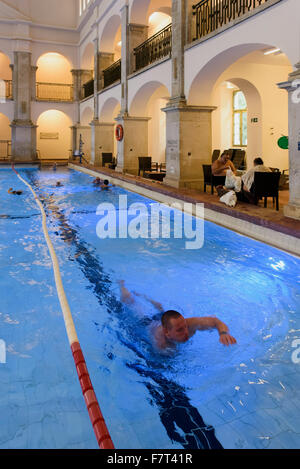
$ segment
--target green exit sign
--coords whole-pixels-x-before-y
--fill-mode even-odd
[[[251,123],[257,123],[258,122],[258,118],[252,118],[251,121]]]

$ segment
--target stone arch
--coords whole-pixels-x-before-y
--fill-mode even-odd
[[[39,150],[41,159],[69,159],[69,152],[71,148],[71,132],[72,120],[67,113],[57,109],[51,108],[40,113],[37,119],[37,149]]]
[[[132,98],[129,104],[129,114],[135,116],[145,116],[145,110],[152,95],[158,91],[159,89],[163,90],[164,95],[169,98],[170,94],[169,90],[167,89],[166,85],[158,81],[151,81],[144,84],[140,87]]]
[[[101,53],[115,53],[115,47],[116,37],[121,27],[121,17],[118,15],[113,15],[108,21],[105,25],[100,38],[99,47]]]
[[[89,42],[82,51],[80,61],[80,69],[85,70],[94,70],[94,44],[91,42]]]
[[[80,115],[81,113],[80,121],[81,125],[85,126],[89,125],[92,120],[93,120],[94,114],[94,110],[92,107],[88,106],[82,109]]]
[[[114,122],[114,119],[117,115],[120,108],[120,103],[116,98],[112,97],[109,97],[103,104],[100,111],[99,117],[101,122]]]
[[[255,85],[248,80],[236,77],[226,76],[226,81],[221,83],[216,84],[215,88],[219,88],[231,84],[244,93],[247,102],[248,118],[247,126],[248,132],[247,157],[247,166],[251,167],[254,158],[262,155],[263,148],[262,141],[263,134],[262,117],[262,98],[259,91]],[[228,108],[219,108],[213,115],[213,141],[215,140],[214,131],[215,127],[220,128],[220,133],[219,137],[220,145],[217,146],[222,150],[232,147],[231,135],[233,126],[232,117],[232,96],[233,90],[226,89],[226,93],[230,93],[230,106],[229,110],[230,114],[228,117]],[[224,143],[224,133],[227,138],[225,138],[226,143]],[[216,125],[217,118],[220,122]],[[226,140],[230,140],[228,144]]]
[[[72,84],[73,80],[71,71],[73,67],[68,58],[62,54],[58,52],[49,51],[41,55],[36,62],[37,66],[36,79],[37,82],[50,83],[59,83]]]
[[[242,44],[236,45],[220,52],[201,66],[200,65],[200,70],[197,71],[188,86],[186,93],[188,104],[195,105],[199,104],[203,105],[207,105],[211,104],[211,96],[213,88],[219,76],[230,66],[246,55],[259,50],[261,51],[274,48],[274,46],[266,43],[250,43],[246,44]]]
[[[162,111],[170,97],[169,91],[165,85],[158,81],[155,81],[144,84],[136,93],[132,100],[130,108],[130,115],[137,117],[150,117],[148,125],[148,154],[152,156],[152,161],[160,163],[165,163],[166,137],[166,114]]]

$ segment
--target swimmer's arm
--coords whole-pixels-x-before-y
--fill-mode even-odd
[[[188,318],[187,321],[188,326],[192,334],[198,330],[203,330],[216,329],[219,333],[220,338],[220,342],[225,345],[236,344],[236,339],[229,334],[229,330],[228,326],[216,317],[195,317],[193,318]]]

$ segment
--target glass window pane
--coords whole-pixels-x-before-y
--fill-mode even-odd
[[[243,146],[247,146],[247,112],[243,112],[242,115],[242,144]]]
[[[238,91],[234,93],[234,110],[243,110],[247,109],[247,105],[245,97],[242,91]]]
[[[240,113],[236,112],[238,113],[234,113],[234,127],[233,131],[234,135],[233,136],[233,145],[241,145],[240,134]]]

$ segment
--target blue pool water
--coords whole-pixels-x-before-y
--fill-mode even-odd
[[[201,250],[186,250],[183,239],[99,239],[96,234],[97,206],[104,201],[118,205],[118,195],[127,194],[129,203],[142,202],[149,206],[153,201],[116,187],[107,192],[94,189],[90,176],[66,169],[58,171],[29,169],[18,171],[33,187],[42,201],[48,217],[48,229],[58,256],[64,285],[81,345],[98,399],[116,448],[299,448],[299,364],[295,358],[295,342],[300,336],[299,303],[300,298],[299,259],[205,221],[205,243]],[[6,343],[6,363],[0,363],[0,448],[98,448],[82,396],[67,338],[56,292],[51,262],[42,231],[40,213],[32,195],[11,170],[0,170],[1,207],[0,217],[0,339]],[[145,298],[137,297],[136,309],[120,303],[119,279],[124,279],[128,289],[148,296],[161,303],[165,309],[178,309],[187,317],[215,315],[227,324],[238,343],[230,349],[220,345],[216,331],[199,332],[186,344],[180,345],[174,355],[162,356],[153,349],[150,335],[151,325],[157,318],[157,311]],[[7,195],[8,187],[25,191],[21,197]],[[64,187],[55,188],[56,180],[63,181]]]

